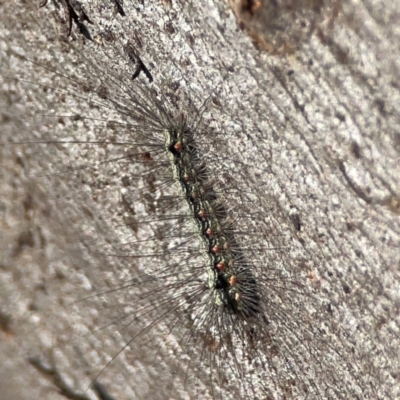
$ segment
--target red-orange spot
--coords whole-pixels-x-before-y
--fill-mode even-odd
[[[213,253],[218,254],[220,253],[220,249],[218,245],[215,245],[212,249]]]
[[[212,237],[214,234],[213,230],[210,228],[208,228],[206,232],[206,233],[208,237]]]
[[[237,282],[237,278],[236,276],[232,276],[229,278],[229,282],[231,286],[235,286]]]
[[[182,152],[183,148],[183,146],[182,142],[178,141],[180,142],[175,143],[174,148],[178,153]]]
[[[198,214],[203,220],[207,215],[206,211],[204,210],[200,210]]]
[[[152,161],[153,159],[150,152],[144,152],[142,155],[143,159],[146,161]]]
[[[225,261],[220,261],[217,265],[218,270],[220,271],[224,271],[226,267],[226,265]]]

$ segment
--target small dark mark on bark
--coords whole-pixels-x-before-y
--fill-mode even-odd
[[[291,208],[289,212],[289,216],[296,230],[299,231],[301,230],[301,223],[300,216],[296,207],[291,206]]]
[[[357,142],[356,141],[352,141],[352,143],[350,145],[350,150],[352,154],[353,154],[355,158],[360,159],[361,157],[361,153],[360,148]]]
[[[167,21],[169,22],[165,23],[165,30],[171,35],[173,35],[175,33],[175,29],[172,22],[171,21]]]
[[[111,0],[114,4],[117,11],[121,16],[126,16],[126,15],[124,11],[121,3],[120,0]]]
[[[385,101],[383,99],[379,99],[379,98],[374,101],[374,104],[377,108],[380,114],[385,117],[387,114],[386,110],[385,109]]]
[[[153,78],[150,72],[145,65],[139,56],[137,52],[131,44],[127,44],[124,48],[125,53],[127,54],[129,58],[136,66],[136,70],[132,76],[132,80],[136,79],[140,74],[143,71],[150,83],[153,82]]]
[[[87,22],[92,25],[93,23],[86,13],[84,9],[80,3],[76,0],[64,0],[63,4],[66,10],[67,18],[68,22],[67,37],[71,35],[72,29],[72,23],[74,22],[77,26],[81,34],[85,36],[88,40],[92,40],[91,36],[87,28],[83,22]],[[49,0],[45,0],[40,3],[39,7],[43,7],[47,5],[48,1]]]
[[[344,293],[349,294],[351,293],[351,289],[349,285],[347,283],[343,282],[342,281],[342,285]]]
[[[20,255],[25,248],[30,247],[34,247],[35,243],[34,236],[32,230],[29,229],[29,230],[21,232],[19,236],[18,237],[13,253],[12,252],[13,257],[16,257]]]
[[[4,332],[9,334],[12,333],[11,325],[12,319],[11,315],[8,314],[3,312],[4,311],[0,311],[0,330],[2,330]]]
[[[338,119],[340,120],[338,121],[345,122],[346,118],[345,115],[340,112],[336,112],[335,117]]]

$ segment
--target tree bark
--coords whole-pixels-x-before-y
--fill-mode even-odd
[[[93,24],[82,21],[93,41],[88,40],[73,19],[71,36],[65,34],[67,15],[58,1],[40,9],[38,5],[15,0],[3,3],[0,12],[1,76],[1,178],[0,351],[3,362],[0,371],[0,389],[6,399],[52,399],[65,397],[27,361],[29,357],[43,356],[52,359],[71,387],[83,392],[93,378],[125,342],[123,337],[84,334],[117,316],[112,306],[105,306],[101,297],[92,298],[88,304],[72,303],[104,288],[114,288],[126,267],[126,260],[106,256],[99,251],[110,243],[124,243],[124,229],[117,226],[122,208],[115,185],[104,182],[98,170],[84,169],[73,179],[57,172],[101,159],[106,150],[100,146],[73,150],[64,146],[5,145],[10,142],[89,137],[92,141],[107,137],[106,125],[100,133],[98,121],[104,111],[89,97],[100,81],[90,73],[93,64],[120,74],[128,69],[123,61],[123,44],[130,41],[154,79],[154,87],[174,101],[173,93],[185,93],[194,109],[205,109],[220,135],[221,153],[240,154],[234,173],[243,176],[243,187],[258,201],[268,223],[256,238],[277,246],[281,263],[304,270],[304,279],[318,291],[319,300],[333,309],[331,323],[315,322],[341,339],[339,351],[347,352],[350,347],[363,356],[356,369],[361,376],[366,375],[378,398],[400,398],[399,372],[400,162],[400,42],[398,1],[347,1],[334,18],[323,18],[323,11],[295,10],[310,25],[305,36],[290,35],[290,20],[282,19],[287,26],[262,30],[264,25],[236,7],[237,17],[224,1],[124,1],[125,17],[117,13],[113,2],[94,0],[81,3]],[[167,390],[160,371],[177,368],[178,360],[154,362],[144,349],[145,341],[129,354],[121,353],[98,378],[116,399],[145,398],[158,386],[160,394]],[[143,71],[134,79],[151,86]],[[185,391],[183,377],[178,377],[176,384]],[[107,301],[118,305],[118,294]],[[77,115],[76,122],[64,116]],[[89,91],[79,84],[84,79]],[[83,395],[96,398],[89,390]],[[241,172],[241,165],[252,167]],[[81,187],[90,186],[88,194]],[[268,263],[267,253],[261,261]]]

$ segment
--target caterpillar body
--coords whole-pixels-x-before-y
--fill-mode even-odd
[[[180,184],[188,205],[193,216],[193,221],[203,242],[204,249],[208,255],[208,260],[211,264],[208,268],[208,287],[215,292],[209,299],[223,307],[225,312],[250,316],[258,311],[259,298],[257,293],[255,280],[244,260],[240,250],[234,242],[233,232],[234,227],[220,221],[228,214],[207,180],[207,171],[201,164],[197,154],[195,144],[191,143],[190,132],[183,123],[180,130],[173,129],[166,132],[166,148],[170,155],[171,162],[175,177]]]

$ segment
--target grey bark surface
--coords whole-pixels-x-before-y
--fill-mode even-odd
[[[116,285],[126,273],[126,260],[105,256],[98,250],[118,241],[123,244],[125,231],[121,224],[120,187],[114,182],[104,182],[98,169],[84,170],[72,181],[55,172],[101,159],[107,149],[99,147],[81,148],[70,151],[62,146],[3,145],[8,142],[81,138],[82,132],[92,140],[107,137],[106,126],[100,133],[96,120],[104,113],[81,95],[80,85],[51,72],[56,70],[77,81],[88,78],[89,64],[104,65],[104,69],[125,71],[126,67],[118,57],[104,58],[99,49],[110,54],[120,53],[127,40],[135,43],[159,90],[172,93],[177,85],[199,109],[209,97],[216,129],[226,135],[221,151],[241,155],[236,167],[253,164],[244,174],[243,189],[253,194],[266,214],[271,213],[270,231],[258,232],[258,240],[274,237],[269,242],[289,249],[281,262],[301,264],[307,278],[319,291],[322,301],[329,298],[338,332],[343,325],[348,343],[366,354],[360,369],[369,367],[368,378],[379,398],[400,399],[400,312],[400,110],[400,1],[348,1],[327,35],[314,34],[293,54],[272,55],[258,51],[237,25],[233,14],[225,2],[206,0],[199,2],[125,1],[126,18],[116,14],[110,2],[95,0],[82,3],[94,23],[88,26],[94,42],[85,41],[74,25],[71,39],[81,55],[59,38],[59,12],[22,1],[0,2],[1,137],[0,208],[1,233],[0,252],[0,397],[10,399],[63,399],[52,383],[28,363],[28,356],[52,357],[70,385],[82,391],[125,342],[123,335],[90,334],[91,330],[119,316],[115,307],[105,305],[99,296],[84,307],[72,302]],[[132,351],[120,354],[99,378],[116,399],[147,398],[157,386],[161,394],[167,387],[165,371],[178,367],[178,360],[156,363],[145,350],[146,336]],[[181,388],[185,399],[184,376],[177,375],[175,385]],[[88,115],[88,119],[72,121],[63,115]],[[112,43],[104,39],[104,32],[112,32]],[[290,220],[300,221],[301,231],[297,231]],[[90,88],[99,86],[96,78],[88,83]],[[116,293],[110,304],[122,302]],[[40,63],[27,63],[24,58]],[[146,80],[142,73],[137,79]]]

